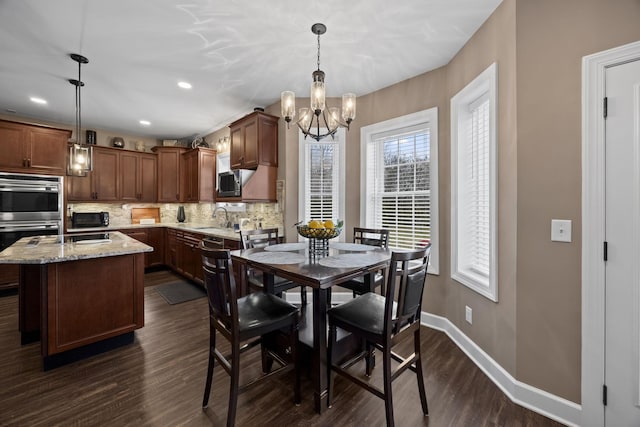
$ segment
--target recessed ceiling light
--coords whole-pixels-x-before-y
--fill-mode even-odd
[[[139,122],[141,125],[148,126],[152,123],[146,120],[140,120]]]
[[[40,104],[47,104],[47,101],[41,98],[35,97],[30,97],[30,100],[35,103]]]
[[[187,82],[181,81],[182,82],[178,82],[178,86],[184,89],[191,89],[192,87],[192,85],[191,84]]]

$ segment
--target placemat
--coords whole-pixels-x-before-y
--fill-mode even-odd
[[[330,243],[330,247],[336,249],[340,250],[353,251],[371,251],[379,247],[375,246],[353,243],[339,242]]]
[[[307,244],[303,242],[296,243],[288,243],[276,244],[264,247],[265,251],[273,252],[294,251],[305,249],[307,248]]]
[[[364,253],[357,253],[355,254],[343,254],[326,257],[319,260],[318,263],[323,266],[334,268],[345,268],[362,267],[373,264],[380,261],[380,257]]]
[[[247,255],[247,258],[253,261],[269,264],[296,264],[301,263],[305,261],[305,256],[300,254],[287,252],[258,252]]]

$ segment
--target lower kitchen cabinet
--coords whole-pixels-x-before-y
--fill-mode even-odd
[[[202,270],[201,252],[199,249],[200,242],[204,239],[215,241],[220,248],[234,250],[239,248],[239,242],[234,240],[206,236],[199,233],[192,232],[167,228],[165,232],[165,244],[164,263],[173,270],[179,274],[202,285],[204,284],[204,276]]]
[[[18,287],[19,273],[19,264],[4,264],[0,270],[0,290],[14,289]]]
[[[137,228],[135,229],[126,229],[118,230],[130,237],[148,245],[154,248],[154,252],[146,252],[144,256],[145,261],[143,266],[146,268],[164,264],[164,247],[163,228]]]

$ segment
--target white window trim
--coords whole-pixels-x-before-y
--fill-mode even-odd
[[[437,106],[429,109],[417,112],[370,125],[361,128],[361,173],[360,182],[361,186],[360,223],[366,225],[366,207],[363,201],[367,201],[367,188],[366,184],[367,170],[367,145],[374,135],[380,133],[408,127],[425,123],[429,123],[430,131],[430,171],[431,235],[431,248],[428,274],[439,275],[439,240],[438,177],[438,111]]]
[[[298,220],[303,221],[307,220],[305,217],[305,193],[306,161],[306,149],[305,144],[308,142],[316,142],[312,139],[306,140],[303,133],[299,131],[299,137],[298,141],[299,145],[299,156],[298,163],[299,167],[298,194]],[[335,137],[338,142],[340,152],[339,163],[339,185],[338,190],[339,194],[338,207],[338,219],[345,220],[345,171],[346,143],[345,145],[346,134],[344,128],[339,128]],[[340,241],[344,241],[345,237],[344,231],[336,240]],[[304,237],[298,235],[298,241],[305,241]],[[331,138],[330,136],[325,138]]]
[[[493,63],[451,99],[451,278],[493,301],[498,302],[497,249],[497,127],[497,64]],[[458,224],[458,147],[462,142],[459,138],[461,127],[461,110],[488,91],[490,115],[489,153],[490,171],[490,201],[489,205],[490,213],[490,246],[489,250],[490,262],[490,274],[488,279],[470,274],[459,266],[458,259],[459,250],[458,239],[459,235]]]

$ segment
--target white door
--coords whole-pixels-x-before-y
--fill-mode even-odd
[[[605,178],[605,231],[608,251],[605,272],[605,381],[607,389],[607,401],[604,412],[606,426],[640,426],[640,121],[640,60],[606,68],[605,92],[607,99],[607,117],[605,123]]]

